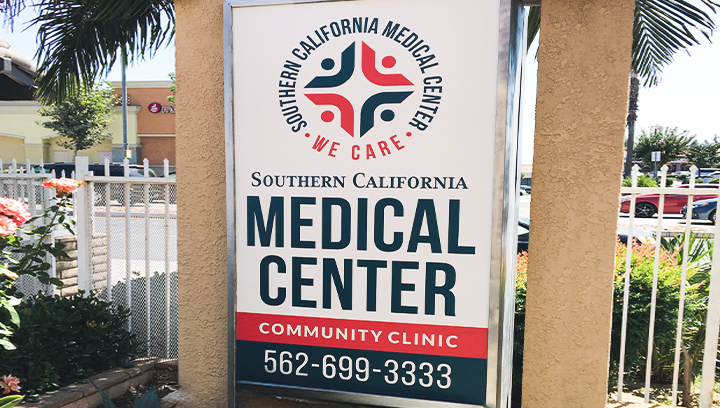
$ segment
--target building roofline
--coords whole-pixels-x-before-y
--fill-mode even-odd
[[[0,74],[6,75],[14,81],[21,85],[30,86],[34,86],[36,75],[37,77],[37,68],[31,59],[9,49],[9,44],[4,39],[0,44]]]
[[[161,80],[157,81],[127,81],[127,88],[162,88],[167,89],[172,85],[172,81],[168,80]],[[117,88],[121,88],[122,84],[121,81],[111,81],[110,83],[113,87]]]

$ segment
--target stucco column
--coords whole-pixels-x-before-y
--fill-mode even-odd
[[[603,407],[606,399],[611,319],[613,265],[623,148],[624,125],[627,103],[630,65],[634,0],[543,0],[539,62],[531,217],[532,225],[529,254],[523,400],[524,408],[551,407]]]
[[[225,149],[224,136],[222,0],[176,0],[176,65],[177,73],[176,154],[178,189],[179,346],[179,371],[181,391],[192,400],[179,405],[185,408],[194,407],[227,408],[227,302]]]

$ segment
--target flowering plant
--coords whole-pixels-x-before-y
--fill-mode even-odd
[[[33,218],[23,203],[13,199],[0,197],[0,251],[2,255],[0,262],[0,347],[11,350],[16,348],[10,341],[13,327],[18,327],[20,323],[19,317],[15,309],[22,297],[13,283],[21,274],[36,277],[41,283],[62,286],[62,282],[58,279],[50,276],[48,272],[52,266],[47,261],[48,254],[57,257],[67,255],[62,251],[63,245],[50,243],[45,239],[55,226],[62,226],[72,233],[71,225],[73,221],[68,217],[68,210],[71,206],[71,195],[83,182],[65,178],[46,180],[41,186],[57,190],[54,204],[41,215]],[[37,225],[32,225],[35,220],[43,220]]]
[[[11,376],[13,375],[5,375],[0,378],[0,390],[3,390],[2,394],[8,394],[12,392],[19,392],[21,387],[19,386],[20,380],[16,377]],[[10,408],[15,406],[20,403],[23,398],[23,395],[12,395],[8,396],[0,397],[0,408]]]
[[[80,186],[84,184],[84,181],[77,181],[73,179],[62,177],[64,178],[59,178],[47,180],[41,184],[43,187],[56,189],[59,196],[67,197],[71,194]]]
[[[7,394],[11,392],[19,392],[21,387],[19,386],[20,380],[16,377],[11,376],[13,375],[5,375],[0,378],[0,386],[3,390],[3,394]]]

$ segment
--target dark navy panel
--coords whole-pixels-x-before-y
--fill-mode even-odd
[[[245,341],[238,340],[237,346],[236,380],[300,387],[419,399],[480,405],[485,405],[487,360],[482,359],[347,349]],[[340,360],[344,355],[343,367],[352,366],[352,371],[340,370]],[[323,374],[323,359],[328,363],[325,372],[329,378]],[[390,371],[396,366],[392,361],[397,363],[397,377]],[[368,363],[366,381],[365,362],[365,358]],[[387,382],[398,378],[394,385]],[[330,365],[334,366],[334,377],[331,370]],[[281,352],[284,361],[281,368]],[[266,353],[268,349],[276,352]]]

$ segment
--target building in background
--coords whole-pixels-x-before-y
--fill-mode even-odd
[[[43,127],[40,123],[47,120],[37,113],[42,106],[33,99],[33,79],[36,74],[36,69],[30,59],[10,50],[9,44],[0,37],[0,159],[7,163],[14,159],[21,163],[29,159],[32,163],[68,161],[72,160],[72,152],[57,145],[58,136],[50,129]],[[169,89],[172,81],[167,81],[128,81],[128,129],[127,136],[129,147],[132,153],[131,163],[141,163],[144,158],[148,159],[151,166],[162,166],[164,159],[168,159],[172,167],[175,163],[175,122],[174,107],[166,100],[171,93]],[[90,162],[103,162],[106,156],[114,162],[120,162],[124,157],[122,119],[122,111],[119,105],[115,110],[115,117],[110,126],[111,138],[103,141],[90,149],[84,150],[78,153],[89,157]],[[113,87],[120,88],[121,83],[111,83]],[[120,89],[116,89],[116,94],[120,96]]]
[[[131,140],[130,136],[132,132],[134,142],[129,142],[135,156],[135,148],[138,152],[137,157],[147,158],[151,165],[162,165],[165,158],[169,160],[171,166],[175,165],[175,108],[166,98],[171,95],[169,88],[173,82],[168,81],[128,81],[128,113],[132,110],[134,118],[134,127],[130,125],[130,114],[128,120],[128,140]],[[120,145],[113,149],[112,161],[119,161],[123,160],[122,141],[122,125],[121,118],[117,117],[120,124]],[[121,82],[112,82],[116,95],[121,96]],[[113,131],[113,144],[116,138]]]

